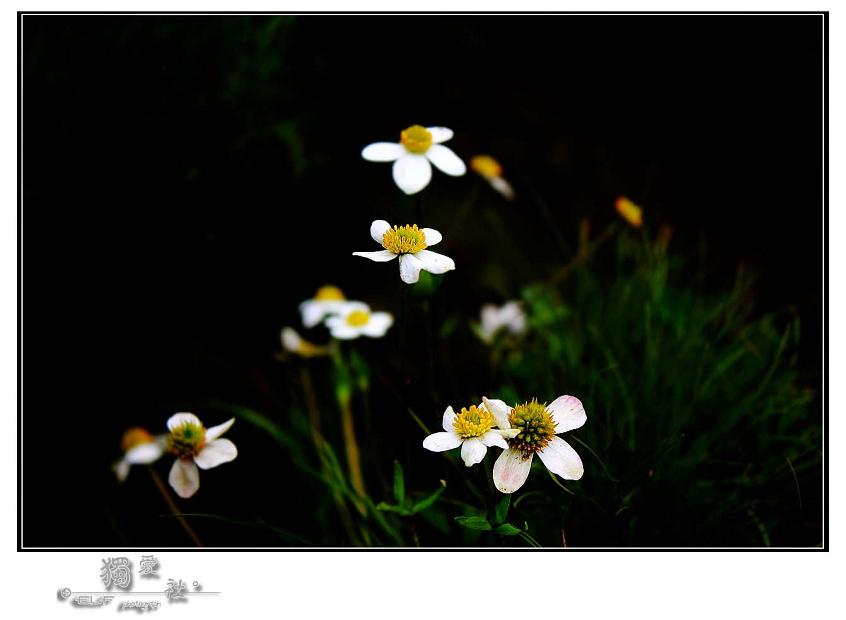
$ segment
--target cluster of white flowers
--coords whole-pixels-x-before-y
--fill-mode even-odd
[[[535,453],[549,471],[567,480],[579,480],[583,474],[583,464],[575,450],[565,441],[556,435],[581,427],[586,421],[586,413],[579,399],[564,394],[546,406],[534,400],[510,407],[502,400],[484,398],[481,404],[462,409],[457,415],[451,406],[445,410],[442,423],[444,431],[429,435],[423,442],[423,447],[436,453],[461,446],[461,455],[465,465],[469,467],[482,461],[489,447],[497,446],[504,449],[493,466],[493,481],[499,491],[510,494],[522,487],[528,477]]]
[[[457,412],[450,406],[443,412],[442,431],[427,436],[422,447],[437,452],[461,447],[461,456],[467,468],[481,462],[491,446],[503,449],[493,468],[494,485],[503,493],[513,493],[526,482],[535,453],[548,470],[567,480],[579,480],[584,468],[576,451],[557,434],[581,427],[586,421],[585,409],[576,397],[564,395],[545,405],[533,400],[510,407],[501,400],[483,398],[483,402]],[[236,459],[238,452],[231,440],[220,438],[232,425],[235,418],[207,429],[193,413],[176,413],[167,420],[168,433],[154,436],[141,427],[128,430],[123,439],[123,457],[112,466],[119,480],[125,480],[132,464],[151,464],[167,453],[176,457],[167,480],[181,498],[192,497],[199,488],[199,472]],[[443,143],[453,138],[453,131],[445,127],[413,125],[402,131],[399,143],[379,142],[363,148],[362,157],[367,161],[393,162],[393,180],[405,194],[415,194],[430,184],[433,166],[452,177],[466,174],[466,164]],[[436,275],[456,269],[453,259],[427,249],[443,240],[440,232],[432,228],[419,228],[417,224],[394,226],[382,219],[371,222],[370,235],[382,250],[352,253],[379,263],[398,259],[401,280],[409,285],[418,282],[421,269]],[[335,340],[384,337],[394,320],[390,313],[372,310],[365,302],[349,300],[337,286],[325,285],[299,306],[303,325],[309,329],[323,324]],[[511,301],[500,307],[489,304],[483,306],[476,332],[489,345],[503,331],[515,337],[526,332],[527,318],[520,302]],[[507,199],[514,199],[513,187],[502,177],[502,166],[490,156],[476,156],[470,166]],[[318,345],[305,340],[291,327],[283,327],[280,336],[284,351],[305,357],[330,355],[334,345]],[[636,207],[620,203],[617,210],[633,222]]]
[[[112,467],[120,482],[124,481],[129,473],[130,466],[134,464],[152,464],[167,453],[175,457],[168,479],[171,486],[180,497],[189,498],[197,492],[200,486],[199,469],[207,470],[235,459],[238,454],[237,448],[230,440],[220,437],[235,423],[233,418],[219,425],[208,428],[204,427],[198,417],[192,413],[176,413],[167,420],[168,433],[154,436],[143,428],[131,428],[124,434],[122,445],[125,455]]]
[[[332,337],[338,340],[350,340],[365,336],[372,338],[383,338],[395,320],[389,312],[373,311],[366,303],[347,299],[341,289],[332,285],[326,285],[319,288],[314,297],[301,303],[299,307],[303,324],[307,328],[312,328],[322,323],[329,331]],[[284,351],[305,357],[313,357],[329,354],[329,347],[316,345],[302,338],[293,328],[286,326],[282,330],[280,335]]]

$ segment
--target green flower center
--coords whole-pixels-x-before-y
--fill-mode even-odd
[[[520,431],[516,437],[509,440],[509,446],[513,449],[521,450],[527,456],[531,453],[543,450],[555,435],[555,424],[550,413],[546,409],[545,404],[539,404],[535,398],[532,401],[517,405],[512,410],[509,417],[509,421],[512,427]]]
[[[485,407],[479,408],[474,405],[469,408],[462,408],[453,422],[453,426],[457,434],[463,439],[481,436],[492,428],[494,421],[492,414]]]
[[[432,134],[425,128],[419,125],[414,125],[402,131],[401,134],[400,142],[410,153],[420,154],[425,153],[430,147],[433,141]]]
[[[395,226],[387,230],[383,235],[382,244],[384,248],[395,254],[413,254],[427,248],[425,233],[416,225]]]
[[[168,451],[179,458],[184,458],[196,455],[203,447],[205,443],[205,428],[201,425],[189,423],[185,423],[174,428],[168,437]]]

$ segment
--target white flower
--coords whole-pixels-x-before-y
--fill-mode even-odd
[[[358,338],[362,335],[375,338],[383,337],[394,322],[392,315],[386,312],[372,312],[369,306],[362,302],[352,301],[346,303],[338,310],[337,314],[326,319],[325,324],[334,338],[345,340]]]
[[[330,355],[327,347],[314,344],[304,339],[291,327],[283,327],[280,333],[280,338],[285,351],[307,358]]]
[[[177,457],[169,473],[169,483],[180,497],[188,498],[194,495],[199,488],[199,468],[206,470],[236,459],[238,452],[231,440],[219,438],[235,423],[233,418],[222,424],[206,429],[194,413],[176,413],[168,419],[167,424],[170,433],[167,440],[167,450]]]
[[[405,283],[411,284],[418,281],[421,268],[433,274],[441,274],[455,269],[455,263],[450,257],[425,249],[442,241],[442,236],[437,230],[429,228],[419,229],[416,224],[392,228],[386,220],[376,220],[371,224],[370,231],[371,237],[385,249],[371,252],[353,252],[353,256],[361,256],[377,262],[387,262],[399,256],[399,266],[401,278]]]
[[[362,156],[365,160],[379,162],[393,162],[393,178],[399,188],[407,194],[417,193],[428,185],[432,175],[430,162],[446,174],[453,176],[463,176],[466,172],[466,167],[463,161],[450,149],[442,144],[453,137],[453,131],[444,127],[431,127],[425,128],[419,125],[414,125],[402,131],[399,143],[381,142],[370,144],[362,150]]]
[[[134,427],[127,430],[122,437],[121,446],[125,455],[113,465],[112,468],[120,482],[124,481],[128,476],[131,465],[136,464],[149,464],[154,462],[163,455],[166,435],[153,436],[145,428]]]
[[[505,329],[511,334],[516,336],[524,334],[526,330],[526,315],[521,303],[517,301],[510,301],[499,307],[493,304],[486,304],[482,306],[480,314],[480,324],[477,331],[480,338],[488,344],[492,343],[496,335],[500,330]]]
[[[313,298],[305,301],[300,304],[299,308],[302,318],[303,325],[307,328],[313,327],[320,323],[327,316],[335,312],[346,300],[344,294],[338,287],[331,285],[326,285],[319,288]]]
[[[582,426],[586,421],[586,413],[580,400],[572,396],[562,395],[546,407],[535,400],[510,408],[501,400],[483,399],[501,428],[514,428],[520,432],[509,442],[509,448],[501,453],[494,466],[493,477],[495,486],[503,493],[514,493],[525,483],[530,471],[534,454],[537,454],[548,470],[567,480],[579,480],[585,472],[581,459],[571,446],[556,435]]]
[[[452,449],[461,446],[461,455],[467,468],[484,459],[488,447],[498,446],[504,449],[509,448],[505,438],[515,437],[517,431],[494,428],[496,421],[490,410],[484,403],[468,408],[463,408],[457,415],[451,406],[447,407],[443,415],[442,425],[445,432],[437,432],[426,437],[423,442],[423,447],[431,451],[440,452]]]
[[[492,188],[509,200],[514,199],[514,191],[510,184],[502,175],[502,166],[493,157],[486,155],[477,155],[470,159],[470,167],[481,176],[488,181]]]

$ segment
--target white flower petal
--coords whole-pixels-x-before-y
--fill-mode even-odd
[[[137,445],[126,452],[124,459],[130,464],[149,464],[154,462],[160,458],[164,452],[163,447],[160,443],[154,441]]]
[[[337,316],[344,318],[352,312],[355,311],[363,311],[369,313],[370,311],[370,306],[364,302],[355,300],[343,302],[337,309]]]
[[[586,413],[580,400],[574,396],[564,395],[556,399],[546,407],[551,414],[556,424],[555,431],[556,434],[564,432],[578,428],[584,425],[586,421]]]
[[[369,322],[361,328],[361,332],[365,335],[371,337],[383,337],[386,333],[393,323],[393,316],[386,312],[375,312],[371,314]]]
[[[408,284],[416,283],[419,279],[419,272],[423,267],[423,263],[412,254],[401,254],[399,260],[400,273],[402,281]]]
[[[119,482],[124,482],[128,476],[130,469],[130,464],[123,458],[113,464],[112,468]]]
[[[168,419],[167,424],[168,429],[172,431],[176,427],[186,424],[197,425],[201,425],[200,421],[195,414],[191,413],[180,412],[173,415]]]
[[[303,324],[307,329],[313,327],[320,323],[326,316],[336,312],[344,305],[345,301],[341,300],[320,300],[313,299],[302,302],[299,307]]]
[[[284,350],[290,352],[298,352],[302,339],[292,327],[284,327],[280,333],[280,337]]]
[[[530,472],[533,455],[530,453],[526,458],[521,451],[508,448],[501,453],[494,466],[493,473],[493,480],[497,489],[504,493],[513,493],[523,486]]]
[[[358,338],[361,334],[361,329],[357,327],[351,326],[341,319],[342,322],[331,324],[327,321],[327,327],[329,327],[332,337],[341,340],[349,340]]]
[[[232,461],[237,457],[238,453],[236,446],[227,438],[218,439],[206,444],[202,450],[194,456],[194,462],[202,469],[206,470],[216,467],[221,464]]]
[[[389,162],[394,161],[406,153],[406,149],[399,143],[382,142],[378,142],[366,146],[362,151],[361,155],[365,160],[377,162]]]
[[[371,223],[370,232],[371,236],[378,244],[382,245],[383,238],[385,233],[391,228],[390,224],[384,220],[376,220]]]
[[[179,496],[183,498],[189,498],[195,494],[199,488],[200,484],[199,477],[199,469],[192,459],[176,459],[170,471],[168,479],[170,485]]]
[[[456,417],[456,414],[451,406],[448,406],[444,412],[442,420],[442,426],[445,431],[450,432],[454,432],[454,421]]]
[[[466,166],[462,160],[448,147],[438,144],[434,144],[426,151],[425,155],[438,169],[447,174],[453,176],[463,176],[466,172]]]
[[[486,445],[478,438],[469,438],[463,441],[461,451],[461,455],[464,462],[467,467],[471,466],[482,461],[487,451]]]
[[[486,432],[481,438],[481,440],[486,446],[491,447],[496,446],[504,449],[508,449],[508,445],[502,434],[493,429]]]
[[[442,274],[455,269],[455,265],[454,260],[442,254],[427,250],[421,250],[413,255],[422,263],[422,268],[431,273],[436,274]]]
[[[509,417],[512,409],[504,401],[497,399],[489,399],[483,396],[483,402],[494,418],[498,427],[501,429],[510,429]]]
[[[359,256],[364,257],[376,262],[387,262],[397,257],[397,255],[387,250],[379,250],[381,251],[363,252],[353,252],[353,256]]]
[[[457,447],[462,444],[462,439],[454,432],[437,432],[426,437],[423,442],[423,447],[431,451],[440,452],[452,449]]]
[[[494,177],[489,180],[490,186],[508,200],[513,200],[515,193],[510,183],[501,177]]]
[[[432,173],[431,166],[428,159],[425,155],[406,154],[395,161],[393,165],[393,177],[395,182],[400,189],[407,194],[413,194],[418,192],[427,186],[431,179]]]
[[[424,233],[426,240],[426,246],[432,246],[442,241],[442,235],[438,230],[430,228],[423,228],[422,231]]]
[[[584,472],[583,464],[579,456],[573,448],[564,440],[556,436],[550,442],[542,451],[538,452],[538,456],[547,468],[552,472],[567,480],[579,480],[582,476]]]
[[[235,419],[234,417],[219,425],[211,427],[206,430],[205,439],[207,443],[215,440],[224,434],[234,423]]]
[[[432,140],[433,144],[438,144],[450,140],[454,134],[452,130],[448,128],[439,126],[434,126],[425,128],[432,134]]]
[[[500,313],[498,308],[493,304],[486,304],[481,307],[480,315],[481,327],[487,331],[492,332],[499,328],[501,324],[500,319]]]

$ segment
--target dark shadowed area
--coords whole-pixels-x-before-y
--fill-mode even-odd
[[[492,509],[480,466],[466,472],[460,460],[421,450],[422,432],[404,410],[410,406],[429,428],[439,430],[442,409],[500,393],[549,401],[563,393],[579,394],[589,415],[581,436],[598,457],[573,442],[585,463],[586,476],[566,494],[540,469],[511,501],[512,520],[544,545],[596,546],[735,545],[813,546],[822,543],[822,451],[822,21],[813,16],[77,16],[23,17],[23,207],[25,318],[22,433],[22,544],[26,546],[191,546],[142,465],[120,486],[110,470],[126,427],[140,425],[159,433],[173,411],[195,411],[209,426],[237,416],[227,436],[240,448],[237,460],[203,473],[199,494],[179,504],[206,546],[394,544],[453,545],[523,544],[522,539],[459,527],[453,517]],[[325,282],[400,317],[402,285],[395,268],[352,257],[351,252],[377,250],[367,231],[374,218],[401,224],[415,222],[418,204],[393,184],[390,164],[365,162],[359,152],[369,142],[398,140],[401,130],[415,123],[453,128],[450,146],[464,161],[481,152],[497,157],[518,194],[507,203],[473,172],[456,179],[436,171],[422,195],[426,224],[443,232],[442,250],[458,265],[421,296],[411,293],[407,328],[396,324],[386,339],[355,342],[371,371],[367,421],[354,401],[372,503],[395,501],[393,460],[401,464],[409,491],[424,497],[447,482],[436,504],[412,517],[377,510],[394,522],[343,529],[305,426],[302,373],[310,372],[329,441],[343,464],[343,443],[333,421],[333,379],[326,360],[279,360],[279,330],[291,324],[316,342],[326,342],[325,331],[301,329],[297,306]],[[495,364],[467,326],[483,303],[522,297],[533,312],[536,337]],[[554,277],[578,250],[580,224],[587,221],[594,239],[613,223],[615,234],[589,264],[552,291],[531,286]],[[636,280],[658,264],[638,252],[664,225],[672,230],[668,279]],[[619,194],[643,207],[645,233],[629,230],[612,209]],[[711,365],[714,373],[696,383],[702,402],[672,389]],[[724,301],[738,304],[722,328],[703,328]],[[643,301],[659,286],[667,293],[643,315]],[[153,468],[166,479],[169,456]]]

